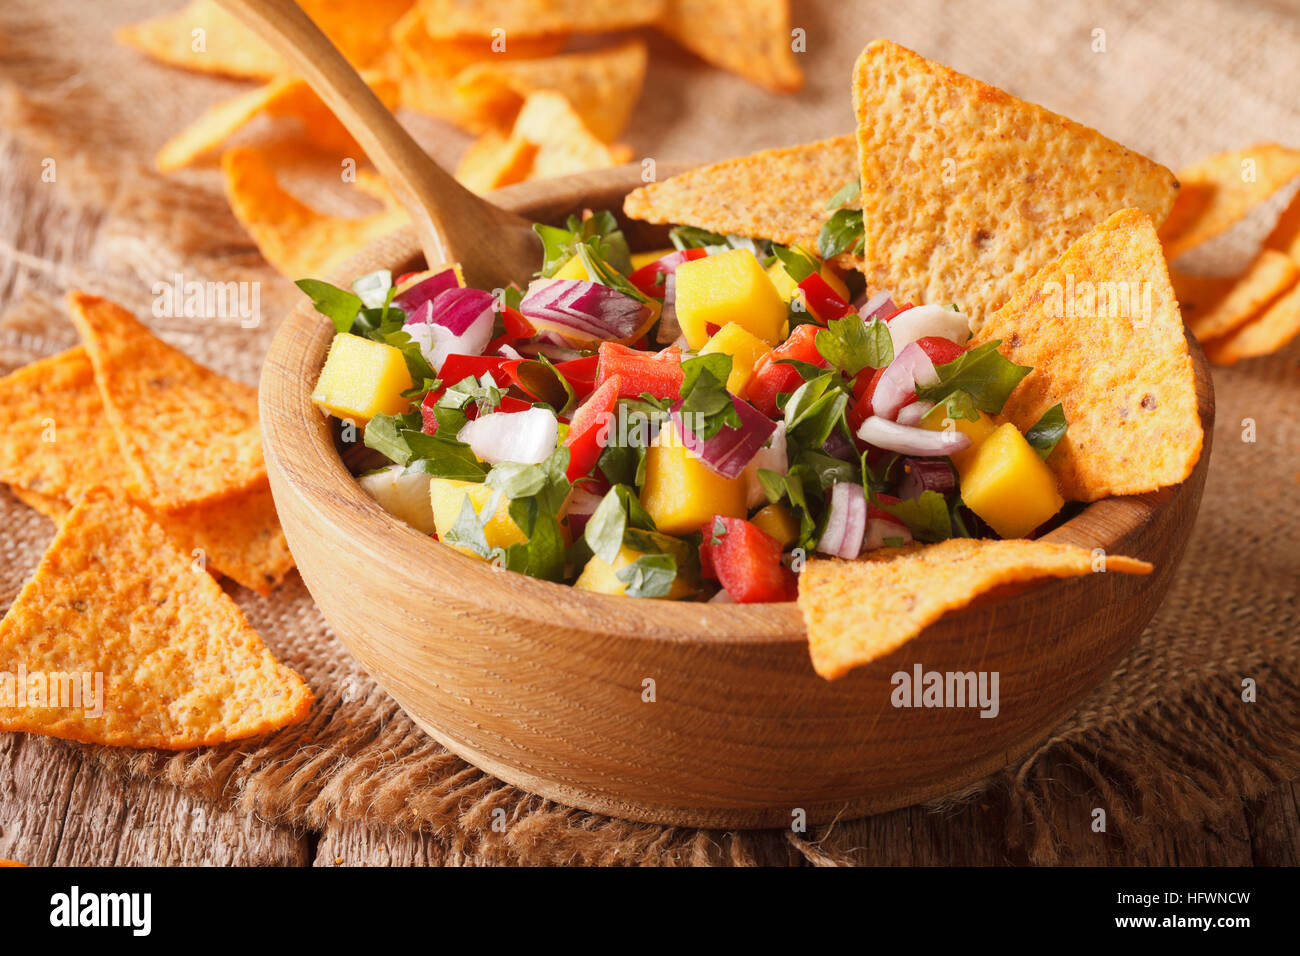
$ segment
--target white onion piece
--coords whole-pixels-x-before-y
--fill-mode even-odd
[[[935,403],[922,400],[917,400],[906,405],[897,413],[896,420],[898,424],[908,426],[915,426],[935,407]]]
[[[838,555],[844,544],[849,515],[848,494],[848,483],[838,483],[833,486],[827,516],[827,521],[822,536],[817,545],[817,551],[831,555]]]
[[[563,508],[563,516],[567,517],[570,532],[575,540],[582,537],[587,523],[591,516],[603,500],[602,496],[594,494],[581,487],[575,487],[570,491]]]
[[[467,444],[479,458],[492,464],[508,461],[523,464],[541,464],[554,452],[558,438],[558,422],[553,412],[543,408],[532,408],[525,411],[512,413],[492,412],[467,423],[458,434],[458,440]]]
[[[896,315],[887,323],[896,355],[906,346],[921,338],[934,336],[943,338],[958,344],[964,344],[969,338],[971,333],[967,315],[939,305],[927,305],[910,308]]]
[[[909,455],[928,457],[948,456],[969,447],[971,439],[960,431],[934,431],[927,429],[902,425],[877,416],[871,416],[864,421],[857,431],[858,438],[874,447]]]
[[[724,587],[705,603],[718,604],[733,604],[737,602]]]
[[[449,354],[481,355],[490,341],[495,319],[494,304],[490,296],[481,303],[482,307],[458,334],[441,323],[437,300],[425,302],[406,320],[403,329],[419,347],[422,354],[435,371],[439,371]],[[476,291],[455,289],[451,292],[471,292]],[[464,319],[462,315],[457,317],[459,322]]]
[[[873,517],[868,520],[862,543],[862,551],[869,551],[884,547],[887,539],[900,539],[904,544],[911,543],[914,539],[909,529],[901,523],[890,519],[878,517]]]
[[[859,556],[868,519],[868,506],[862,486],[854,483],[840,483],[835,487],[846,486],[849,490],[846,494],[847,516],[846,526],[842,543],[838,553],[839,558],[852,560]]]
[[[909,343],[896,353],[894,358],[882,375],[871,400],[873,415],[892,421],[915,392],[918,385],[933,385],[938,383],[939,379],[933,363],[920,346],[914,343]]]
[[[750,460],[742,475],[746,487],[747,507],[751,510],[767,501],[766,494],[757,473],[759,469],[764,469],[784,475],[788,473],[788,457],[784,421],[777,421],[775,430],[765,447],[760,449]]]

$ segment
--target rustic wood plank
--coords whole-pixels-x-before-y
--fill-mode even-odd
[[[446,853],[443,843],[429,833],[419,833],[349,821],[328,823],[321,833],[312,865],[325,867],[332,866],[437,866],[445,863]]]

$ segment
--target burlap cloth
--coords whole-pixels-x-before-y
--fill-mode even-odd
[[[1087,826],[1092,806],[1108,808],[1111,832],[1130,843],[1149,839],[1147,824],[1198,826],[1300,774],[1300,423],[1299,347],[1214,374],[1219,413],[1213,463],[1188,554],[1167,600],[1133,652],[1102,687],[1027,760],[981,785],[986,798],[998,793],[1007,843],[1035,862],[1062,859],[1067,830]],[[1290,4],[1209,0],[1048,3],[1028,0],[822,3],[795,3],[795,23],[807,30],[807,89],[794,99],[773,96],[696,62],[655,38],[648,84],[627,139],[643,155],[666,161],[704,160],[837,134],[852,128],[848,81],[854,56],[868,40],[883,35],[1090,125],[1174,168],[1210,152],[1269,139],[1300,146],[1300,9]],[[295,290],[267,269],[228,211],[212,166],[165,179],[150,169],[152,151],[199,110],[244,86],[157,66],[110,41],[111,27],[177,4],[137,1],[7,0],[0,9],[0,306],[0,372],[75,341],[58,301],[74,285],[111,295],[148,317],[153,283],[173,279],[261,281],[263,323],[251,332],[234,320],[154,319],[162,335],[226,374],[255,383],[264,349]],[[126,774],[155,777],[266,818],[311,827],[348,819],[424,831],[448,862],[871,862],[871,821],[844,821],[803,834],[695,832],[606,819],[529,796],[475,770],[426,737],[356,665],[328,630],[296,575],[269,599],[233,592],[275,653],[306,676],[319,699],[307,723],[263,742],[171,755],[87,747],[95,759]],[[0,608],[9,604],[51,537],[49,522],[0,493]],[[1211,272],[1238,268],[1268,224],[1266,213],[1196,257]],[[455,158],[466,137],[429,121],[416,132],[444,163]],[[1240,699],[1246,677],[1259,686],[1256,703]],[[498,806],[511,822],[500,834],[489,825]]]

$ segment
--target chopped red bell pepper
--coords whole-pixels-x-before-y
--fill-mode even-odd
[[[573,391],[577,402],[582,402],[594,391],[598,364],[598,356],[595,355],[556,363],[555,368],[569,384]]]
[[[860,373],[855,381],[853,390],[856,400],[848,413],[848,421],[854,433],[867,418],[874,414],[872,403],[876,389],[885,369],[875,369],[869,376],[866,369]],[[911,398],[907,399],[905,403],[915,400],[916,396],[913,392]]]
[[[570,452],[570,461],[566,474],[571,482],[588,475],[594,468],[610,432],[610,419],[618,400],[621,387],[621,379],[616,375],[604,381],[576,411],[573,416],[563,443]]]
[[[534,337],[536,330],[520,312],[507,306],[501,312],[504,329],[503,334],[490,341],[485,350],[489,354],[497,354],[503,345],[511,344]]]
[[[852,306],[840,296],[825,280],[820,273],[813,273],[798,284],[810,314],[817,320],[823,324],[833,320],[838,320],[853,311]]]
[[[927,336],[915,340],[935,366],[946,364],[953,361],[967,351],[966,347],[939,336]]]
[[[425,434],[432,435],[437,434],[438,426],[434,410],[444,390],[433,392],[427,393],[421,404],[422,430]],[[498,410],[506,413],[526,411],[532,408],[532,404],[522,399],[508,395],[503,395],[499,401]],[[476,418],[478,413],[477,404],[471,403],[464,409],[467,419],[472,420]]]
[[[702,527],[701,572],[717,579],[737,603],[782,602],[795,600],[798,582],[793,572],[781,563],[782,548],[779,542],[747,520],[718,515]]]
[[[447,356],[438,374],[444,388],[453,385],[470,376],[479,377],[490,372],[498,385],[502,385],[506,376],[497,375],[509,360],[499,356],[451,354]]]
[[[619,397],[635,398],[646,392],[660,399],[674,401],[679,398],[683,375],[680,362],[680,349],[674,354],[668,352],[657,354],[641,351],[614,343],[605,342],[600,345],[598,371],[596,379],[597,388],[616,377],[621,381]]]
[[[762,358],[756,365],[754,374],[747,387],[747,396],[751,403],[770,418],[778,418],[777,396],[782,393],[792,393],[802,384],[803,378],[795,368],[787,364],[778,364],[780,359],[792,359],[826,368],[829,364],[816,348],[815,335],[821,329],[817,324],[809,323],[797,327],[786,341]]]
[[[665,292],[664,285],[667,275],[674,273],[679,265],[685,262],[705,257],[708,253],[703,249],[687,249],[671,253],[632,272],[628,279],[636,288],[648,297],[663,299]]]

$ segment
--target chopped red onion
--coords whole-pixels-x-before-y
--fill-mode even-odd
[[[971,335],[968,317],[963,313],[938,305],[915,306],[902,312],[889,321],[888,325],[895,353],[899,353],[906,345],[924,337],[940,337],[963,345]]]
[[[902,425],[915,426],[935,407],[935,403],[927,401],[919,400],[906,404],[897,414],[895,420]]]
[[[867,503],[862,485],[840,481],[832,487],[826,527],[816,549],[822,552],[848,559],[856,558],[860,551],[867,522]]]
[[[830,456],[843,461],[856,461],[858,454],[856,449],[851,440],[847,438],[838,430],[833,430],[822,446],[822,451]]]
[[[915,539],[908,528],[900,522],[887,517],[871,516],[867,522],[862,544],[862,552],[868,552],[886,546],[886,539],[899,539],[903,544],[910,543]]]
[[[554,452],[558,438],[558,423],[554,413],[546,409],[534,407],[525,411],[509,413],[497,411],[479,417],[463,426],[457,436],[458,440],[467,444],[479,458],[492,464],[508,461],[523,464],[541,464]]]
[[[901,409],[915,394],[916,386],[937,384],[939,379],[933,363],[920,346],[910,342],[897,353],[882,375],[871,400],[872,409],[875,415],[892,421]]]
[[[439,294],[435,299],[420,306],[416,312],[408,317],[403,328],[419,346],[422,353],[433,368],[439,371],[448,354],[481,355],[491,338],[495,315],[495,300],[491,294],[481,290],[457,287]]]
[[[709,439],[698,439],[680,413],[681,401],[671,408],[672,418],[685,447],[696,455],[707,468],[726,478],[737,478],[775,431],[777,424],[744,400],[732,396],[732,401],[740,419],[740,426],[725,426]]]
[[[594,494],[580,487],[574,487],[570,493],[565,506],[565,513],[567,517],[570,533],[575,541],[582,537],[587,523],[592,515],[603,500],[602,496]]]
[[[958,431],[934,431],[927,429],[902,425],[877,416],[870,416],[858,429],[857,436],[871,446],[908,455],[931,457],[946,456],[965,449],[970,445],[970,437]]]
[[[758,476],[759,469],[772,471],[785,476],[788,471],[788,456],[784,421],[776,422],[776,426],[767,445],[756,452],[743,473],[746,488],[747,508],[752,509],[767,501],[766,493]]]
[[[860,297],[855,301],[854,305],[864,322],[869,322],[875,317],[891,316],[896,310],[897,306],[893,303],[891,293],[887,291],[882,291],[868,297]]]
[[[461,283],[456,268],[452,266],[445,266],[436,271],[424,273],[425,277],[408,280],[399,290],[392,301],[410,317],[425,303],[433,301],[440,293],[460,287]]]
[[[946,496],[955,489],[956,483],[952,468],[947,461],[936,459],[922,459],[910,458],[904,460],[904,476],[898,488],[899,498],[916,499],[926,490],[932,490]]]
[[[556,332],[565,344],[577,348],[593,348],[603,341],[630,342],[640,335],[655,315],[653,307],[613,288],[598,283],[582,280],[538,279],[531,283],[518,310],[537,330]]]

